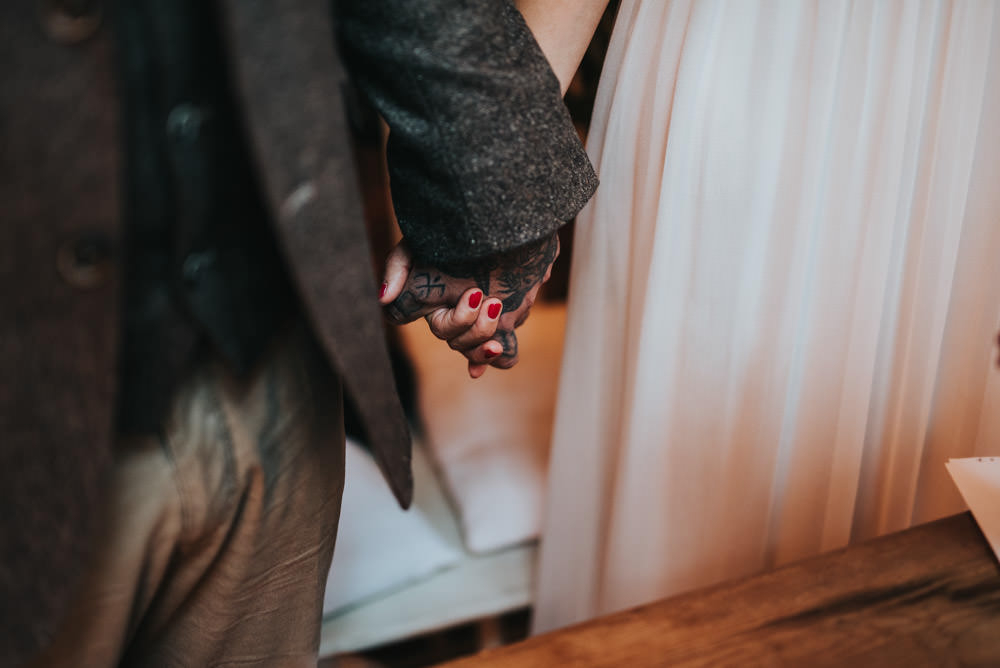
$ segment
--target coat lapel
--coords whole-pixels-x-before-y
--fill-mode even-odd
[[[374,456],[401,506],[407,507],[412,499],[409,431],[396,391],[384,340],[361,204],[341,90],[346,78],[336,47],[329,2],[322,0],[221,0],[224,30],[228,38],[237,89],[259,173],[291,269],[316,332],[360,412]]]

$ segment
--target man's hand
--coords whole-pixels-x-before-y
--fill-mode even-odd
[[[489,366],[508,369],[518,362],[518,346],[515,329],[526,320],[542,284],[549,278],[552,265],[559,253],[558,235],[553,236],[503,254],[460,265],[433,267],[414,260],[404,241],[389,254],[380,301],[388,319],[395,324],[404,324],[424,315],[432,332],[468,359],[470,377],[479,378]]]

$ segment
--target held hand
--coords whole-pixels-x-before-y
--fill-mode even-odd
[[[432,332],[469,359],[469,373],[474,378],[481,376],[489,365],[508,369],[518,362],[517,338],[513,330],[526,320],[542,283],[549,278],[551,267],[559,252],[558,236],[554,236],[503,254],[460,266],[432,267],[415,262],[404,241],[388,257],[380,302],[384,305],[387,318],[398,325],[425,316]]]

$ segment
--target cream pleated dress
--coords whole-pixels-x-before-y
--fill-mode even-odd
[[[545,630],[797,559],[964,509],[943,465],[949,457],[1000,454],[1000,381],[994,340],[1000,324],[1000,0],[732,0],[623,0],[596,101],[588,148],[603,182],[577,226],[535,617],[536,630]]]

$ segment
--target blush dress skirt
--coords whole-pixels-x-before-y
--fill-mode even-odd
[[[944,468],[948,457],[1000,455],[1000,381],[995,340],[1000,323],[1000,3],[995,0],[745,0],[622,0],[600,86],[587,147],[603,181],[595,198],[578,219],[538,582],[535,627],[538,632],[760,570],[965,509]]]

